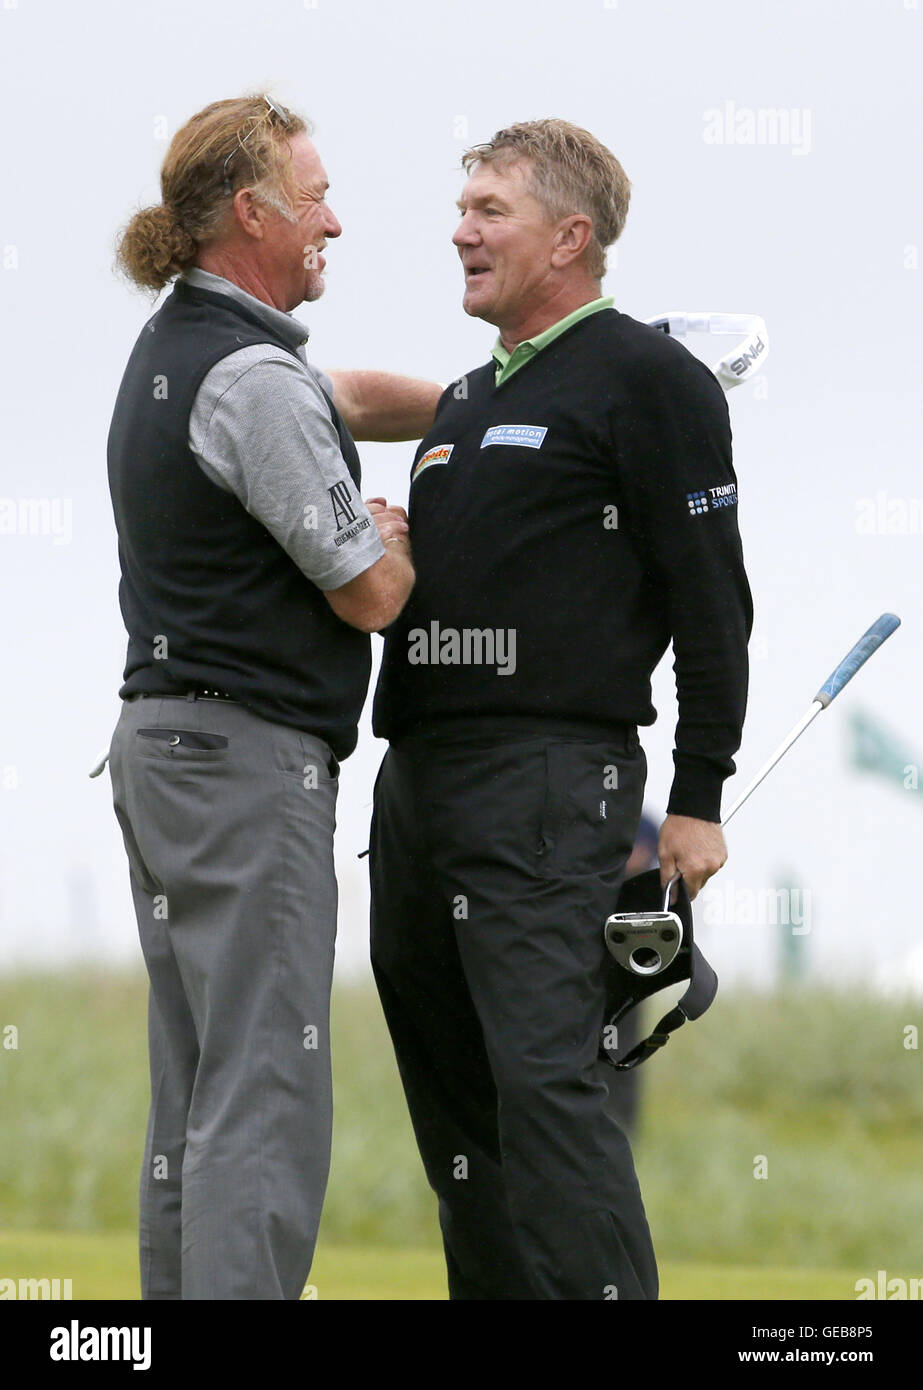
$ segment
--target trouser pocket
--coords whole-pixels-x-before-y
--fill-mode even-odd
[[[614,868],[630,854],[641,810],[646,769],[646,763],[639,743],[633,743],[626,752],[623,745],[582,741],[549,741],[545,746],[545,794],[539,843],[538,872],[545,877],[603,872]]]

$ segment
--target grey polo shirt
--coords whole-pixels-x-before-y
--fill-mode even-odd
[[[300,360],[271,343],[251,345],[229,354],[212,367],[199,386],[190,415],[188,445],[207,477],[220,488],[235,495],[248,512],[262,523],[305,575],[322,590],[336,589],[364,572],[385,553],[375,522],[363,527],[351,526],[345,542],[330,504],[331,488],[343,481],[354,491],[322,387],[333,397],[331,379],[306,360],[307,328],[292,316],[269,306],[224,278],[193,267],[179,277],[192,286],[228,296],[244,305],[296,349]],[[370,515],[359,498],[354,504],[359,522]]]

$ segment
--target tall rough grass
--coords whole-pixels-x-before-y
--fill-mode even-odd
[[[919,1049],[906,1045],[920,1021],[918,1004],[882,1001],[866,995],[805,989],[767,996],[724,991],[704,1019],[683,1028],[643,1070],[644,1102],[635,1156],[656,1246],[664,1259],[922,1271],[923,1189],[923,1090]],[[146,987],[142,977],[100,974],[14,975],[0,979],[0,1228],[115,1231],[135,1226],[138,1172],[147,1110]],[[422,1175],[387,1033],[373,987],[339,986],[334,999],[335,1128],[332,1170],[321,1239],[336,1244],[421,1246],[438,1244],[435,1203]]]

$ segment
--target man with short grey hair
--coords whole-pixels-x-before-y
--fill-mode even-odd
[[[629,187],[620,163],[593,135],[564,120],[516,124],[469,152],[454,241],[464,269],[464,310],[500,329],[489,360],[447,388],[413,462],[409,510],[417,584],[386,639],[372,727],[391,742],[377,781],[371,843],[372,959],[424,1165],[437,1196],[452,1299],[654,1299],[659,1291],[655,1257],[627,1138],[608,1108],[606,1065],[598,1059],[606,996],[604,922],[613,913],[639,822],[647,767],[637,727],[653,723],[650,676],[672,638],[679,703],[673,786],[657,849],[664,883],[681,873],[692,897],[727,858],[720,823],[720,792],[739,744],[745,705],[751,606],[736,521],[736,491],[725,397],[713,375],[678,343],[618,312],[600,290],[606,249],[624,225]],[[478,657],[471,638],[493,633]]]
[[[150,1299],[299,1299],[310,1268],[329,1167],[331,1128],[329,1005],[337,903],[333,848],[338,763],[353,751],[371,667],[370,636],[396,618],[414,584],[405,513],[380,498],[363,503],[354,433],[365,438],[419,438],[431,420],[438,386],[377,373],[324,373],[306,361],[307,330],[290,312],[323,292],[324,247],[342,230],[326,199],[328,178],[303,120],[263,95],[211,104],[176,133],[163,163],[162,204],[135,214],[120,241],[120,263],[135,283],[157,289],[175,279],[173,291],[140,334],[121,383],[109,433],[108,464],[121,567],[120,604],[129,637],[120,716],[109,750],[114,806],[124,836],[141,944],[150,979],[151,1105],[140,1192],[141,1296]]]

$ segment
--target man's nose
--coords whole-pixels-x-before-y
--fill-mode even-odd
[[[452,237],[453,244],[460,248],[462,245],[468,245],[477,240],[477,236],[471,223],[465,214],[461,219]]]
[[[328,206],[326,210],[327,214],[325,225],[326,236],[335,238],[341,235],[342,227],[336,216]]]

